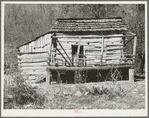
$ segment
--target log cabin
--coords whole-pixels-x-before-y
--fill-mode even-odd
[[[55,26],[47,33],[44,34],[31,41],[17,47],[18,51],[18,66],[23,76],[26,75],[33,76],[35,82],[45,79],[48,84],[54,82],[58,83],[62,82],[71,83],[92,82],[101,80],[101,75],[106,76],[108,71],[113,68],[122,69],[124,73],[125,78],[129,77],[128,76],[128,70],[133,67],[135,61],[136,47],[136,39],[137,39],[135,34],[129,31],[128,25],[124,24],[121,17],[116,17],[114,18],[104,18],[100,19],[88,18],[77,18],[57,19]],[[130,41],[133,44],[132,51],[127,51],[127,45]]]

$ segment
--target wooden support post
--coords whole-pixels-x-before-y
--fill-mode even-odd
[[[79,58],[80,48],[81,42],[81,38],[79,36],[79,40],[77,53],[77,63],[79,60],[78,61]]]
[[[100,61],[102,65],[103,52],[104,50],[104,37],[102,37],[102,43],[101,56],[101,61]]]
[[[86,62],[85,57],[86,59],[85,51],[84,49],[84,58],[83,56],[84,60],[84,66],[86,66]]]
[[[99,82],[99,70],[97,68],[97,82]]]
[[[133,50],[133,55],[136,55],[136,49],[137,41],[137,37],[135,35],[134,39],[134,43]],[[135,59],[134,58],[133,63],[135,63]]]
[[[74,73],[74,82],[76,83],[80,83],[80,80],[82,80],[82,76],[80,76],[81,74],[81,70],[75,70]],[[81,37],[79,37],[78,47],[77,52],[77,65],[80,66],[79,63],[79,57],[80,51],[81,41]]]
[[[53,57],[52,50],[52,39],[51,37],[50,48],[49,56],[50,58],[50,65],[52,65],[52,55]]]
[[[51,84],[50,83],[51,71],[48,69],[47,68],[47,73],[46,82],[47,84]]]
[[[129,69],[129,81],[133,86],[134,84],[134,69]]]

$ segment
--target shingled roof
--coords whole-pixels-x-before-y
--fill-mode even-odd
[[[50,30],[53,32],[77,32],[84,31],[82,32],[89,31],[112,31],[117,30],[122,31],[126,31],[128,27],[126,24],[122,24],[122,19],[121,17],[117,17],[115,18],[108,18],[98,19],[88,18],[72,19],[73,18],[65,19],[57,19],[57,23],[56,23],[55,27],[54,27]]]

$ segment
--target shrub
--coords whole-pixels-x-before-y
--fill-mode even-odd
[[[4,108],[11,109],[15,108],[15,107],[19,108],[19,109],[23,107],[23,105],[32,104],[33,104],[33,108],[36,108],[38,106],[38,109],[40,105],[40,107],[44,107],[43,106],[45,100],[45,96],[42,94],[37,92],[37,88],[30,85],[25,82],[25,80],[28,78],[23,78],[19,73],[19,71],[17,74],[15,73],[14,72],[12,76],[11,74],[11,79],[14,81],[10,84],[6,84],[5,82],[4,95],[5,93],[4,99],[9,99],[5,97],[8,94],[13,96],[13,100],[8,102],[10,103],[9,104],[4,102]]]

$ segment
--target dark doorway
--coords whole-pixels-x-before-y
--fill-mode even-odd
[[[73,65],[78,65],[79,62],[80,63],[81,63],[81,65],[85,62],[82,60],[78,60],[80,61],[77,63],[76,62],[77,55],[78,45],[72,45],[72,59]],[[84,49],[82,45],[80,47],[79,58],[83,58],[84,56],[83,57],[84,51]]]

